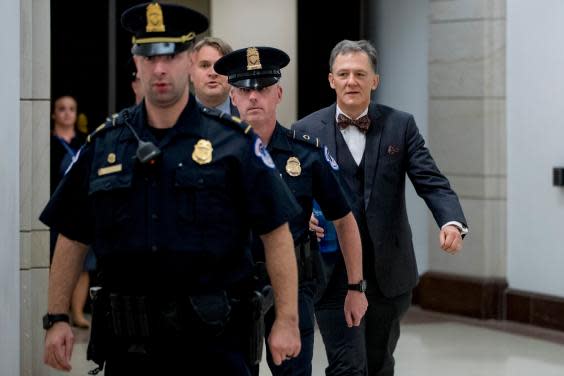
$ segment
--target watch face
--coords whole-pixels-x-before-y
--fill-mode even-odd
[[[43,324],[43,329],[47,330],[48,329],[52,326],[52,324],[51,322],[48,314],[47,314],[42,317]]]
[[[367,288],[367,282],[366,280],[362,280],[361,282],[360,280],[359,286],[360,288],[358,289],[362,292],[365,292]]]

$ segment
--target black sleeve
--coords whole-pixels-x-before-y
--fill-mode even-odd
[[[406,140],[408,151],[408,168],[407,173],[418,195],[423,198],[431,211],[439,227],[449,221],[457,221],[467,226],[465,218],[457,195],[451,188],[448,180],[439,170],[428,149],[425,145],[425,141],[419,132],[414,120],[410,115],[406,129]]]
[[[313,194],[314,198],[318,203],[326,218],[331,221],[342,218],[351,211],[350,205],[348,201],[339,176],[338,166],[326,147],[323,150],[319,149],[316,153],[317,157],[313,166]]]
[[[91,244],[93,240],[93,233],[94,229],[92,209],[88,198],[88,188],[93,152],[93,148],[88,145],[81,149],[74,162],[51,197],[39,218],[41,222],[70,239],[78,241],[85,244]]]
[[[271,158],[258,137],[256,137],[251,146],[247,148],[242,161],[245,203],[253,230],[259,235],[270,232],[284,223],[288,222],[301,212],[301,208],[296,201],[276,169]]]

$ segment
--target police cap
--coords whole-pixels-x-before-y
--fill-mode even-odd
[[[183,6],[171,4],[166,4],[155,2],[140,4],[127,9],[121,16],[122,27],[133,34],[132,54],[144,56],[165,55],[178,53],[187,50],[194,41],[196,34],[203,32],[208,28],[208,20],[204,15]]]
[[[234,51],[220,58],[214,65],[214,70],[219,74],[228,76],[228,82],[235,87],[256,89],[270,86],[278,82],[281,76],[281,69],[289,63],[290,59],[286,53],[278,49],[269,47],[250,47]]]

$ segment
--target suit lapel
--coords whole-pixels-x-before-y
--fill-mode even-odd
[[[369,116],[371,120],[371,127],[367,134],[364,155],[365,168],[364,169],[364,201],[365,209],[367,208],[371,196],[376,170],[378,163],[381,138],[383,128],[383,124],[380,118],[380,113],[375,103],[371,103],[369,109]]]
[[[336,157],[336,143],[335,132],[336,122],[335,118],[336,110],[336,103],[331,106],[326,108],[326,111],[324,115],[321,119],[322,127],[318,136],[327,147],[332,156]]]

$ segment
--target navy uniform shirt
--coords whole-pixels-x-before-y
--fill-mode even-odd
[[[318,140],[306,134],[287,129],[277,123],[267,148],[281,176],[302,208],[301,213],[290,221],[290,227],[296,245],[308,240],[309,220],[312,212],[314,199],[318,202],[326,218],[331,221],[345,216],[351,210],[341,184],[340,179],[337,174],[338,166],[325,146],[319,144]]]
[[[158,140],[148,126],[144,104],[125,110],[93,135],[39,217],[44,223],[69,238],[92,246],[104,273],[104,283],[126,289],[164,288],[186,292],[228,287],[249,277],[252,269],[252,258],[250,254],[250,232],[264,234],[287,222],[299,212],[299,207],[280,178],[269,155],[256,135],[227,116],[213,110],[201,108],[192,95],[176,124]],[[142,164],[135,157],[137,141],[125,121],[135,129],[141,139],[155,142],[163,154],[153,163]]]

